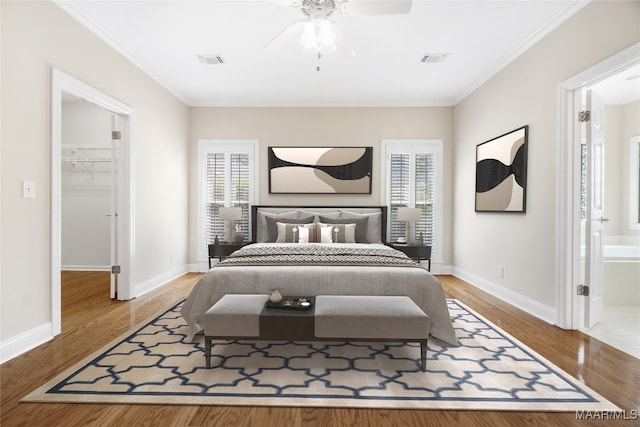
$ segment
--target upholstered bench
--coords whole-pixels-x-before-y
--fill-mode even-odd
[[[224,296],[205,313],[204,324],[206,366],[210,369],[211,347],[213,339],[235,339],[252,338],[258,340],[338,341],[385,341],[418,342],[421,347],[421,370],[426,371],[427,340],[429,329],[429,317],[407,296],[367,296],[325,295],[309,298],[314,302],[313,308],[307,311],[299,311],[264,309],[269,295],[239,294],[229,294]]]
[[[426,372],[426,362],[427,342],[429,331],[429,318],[408,296],[363,296],[341,295],[321,295],[316,297],[315,306],[315,339],[329,339],[345,341],[388,341],[419,342],[421,346],[421,369]]]
[[[226,294],[205,313],[204,318],[203,326],[205,338],[206,366],[210,369],[211,345],[211,339],[217,339],[260,338],[260,324],[259,317],[270,295],[260,294],[256,295],[252,294]]]

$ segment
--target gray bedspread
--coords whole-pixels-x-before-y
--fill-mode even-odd
[[[281,289],[284,295],[314,296],[325,295],[407,295],[430,317],[430,335],[449,344],[458,344],[450,318],[441,284],[433,275],[416,263],[406,262],[404,254],[384,245],[336,244],[330,245],[347,256],[348,252],[359,251],[356,256],[361,261],[354,264],[320,259],[325,251],[322,244],[308,244],[320,249],[314,251],[316,258],[303,261],[298,257],[296,263],[283,265],[282,257],[288,257],[286,245],[280,244],[259,243],[245,247],[246,251],[239,251],[241,256],[253,252],[272,252],[279,261],[268,265],[260,261],[255,266],[248,255],[242,259],[235,257],[217,264],[196,284],[184,304],[181,311],[189,326],[190,339],[202,329],[202,318],[205,312],[225,294],[269,293],[274,289]],[[390,261],[380,261],[379,256],[389,253]],[[295,244],[297,250],[306,245]],[[333,249],[328,258],[336,256]],[[371,254],[364,256],[362,250]],[[378,257],[378,262],[373,258],[369,256]],[[302,256],[310,257],[308,253]]]

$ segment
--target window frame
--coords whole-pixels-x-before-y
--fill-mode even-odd
[[[434,189],[433,234],[431,258],[433,263],[440,265],[443,261],[443,211],[444,207],[443,194],[443,140],[437,139],[390,139],[381,141],[380,199],[389,209],[391,204],[389,188],[391,175],[390,171],[392,154],[411,154],[412,172],[415,165],[415,154],[434,154],[435,158],[434,169]],[[411,172],[410,207],[415,207],[415,174]],[[387,235],[391,236],[391,214],[387,224]]]
[[[249,180],[251,184],[249,191],[249,205],[258,204],[259,184],[259,159],[258,155],[259,141],[255,140],[217,139],[199,139],[198,145],[197,218],[197,249],[198,271],[208,271],[208,243],[206,240],[206,226],[205,222],[206,202],[206,181],[207,155],[214,153],[223,153],[226,155],[237,153],[247,153],[250,155]],[[251,209],[249,209],[249,239],[252,240],[251,229]],[[230,206],[230,201],[226,200],[229,195],[229,190],[225,188],[225,206]]]

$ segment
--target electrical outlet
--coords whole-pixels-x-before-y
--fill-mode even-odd
[[[504,266],[500,265],[497,268],[497,274],[499,278],[504,278]]]

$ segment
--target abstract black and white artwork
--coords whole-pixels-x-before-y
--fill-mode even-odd
[[[478,145],[476,151],[476,179],[475,212],[526,212],[527,145],[528,141],[528,125],[527,125]]]
[[[269,187],[269,193],[326,194],[370,194],[372,182],[372,147],[268,147]]]

